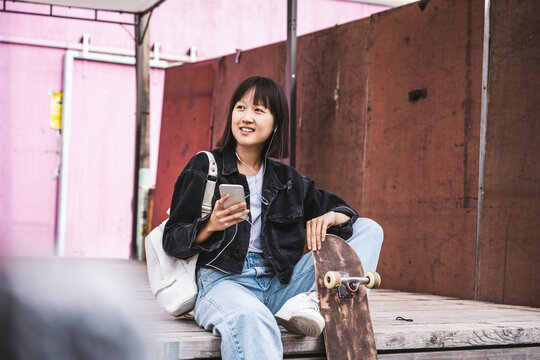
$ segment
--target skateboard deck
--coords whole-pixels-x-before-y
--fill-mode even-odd
[[[342,239],[333,235],[327,235],[321,249],[316,252],[312,252],[314,261],[317,291],[320,302],[320,311],[325,320],[324,339],[327,359],[377,359],[377,352],[369,309],[365,282],[375,277],[375,285],[372,280],[367,286],[376,288],[380,283],[380,277],[375,273],[368,273],[370,278],[365,277],[362,265],[360,260],[352,248]],[[355,282],[350,282],[347,275],[359,281]],[[350,284],[348,292],[346,284]]]

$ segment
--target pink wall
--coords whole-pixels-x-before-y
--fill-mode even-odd
[[[0,250],[13,254],[38,255],[51,255],[53,250],[56,203],[56,181],[52,179],[56,165],[57,136],[49,127],[48,112],[50,100],[48,93],[49,88],[59,88],[61,80],[57,71],[61,68],[61,57],[55,56],[56,50],[42,49],[38,54],[18,45],[0,44],[0,110],[0,188]]]
[[[135,79],[132,66],[102,63],[82,60],[76,60],[74,65],[73,84],[73,99],[68,194],[66,240],[65,255],[71,256],[114,257],[129,257],[129,244],[131,240],[131,202],[134,164],[135,126],[133,114],[135,107]],[[163,82],[163,70],[152,70],[153,84]],[[162,96],[162,88],[154,85],[151,89],[156,100]],[[154,116],[152,134],[158,134],[159,117]],[[158,107],[152,107],[157,115],[161,113],[161,103]],[[156,136],[152,145],[157,145]]]
[[[57,163],[57,132],[49,128],[50,90],[59,91],[62,87],[64,50],[47,46],[33,46],[21,44],[21,40],[78,43],[83,34],[90,34],[90,52],[95,45],[133,51],[133,26],[4,13],[0,14],[0,123],[0,254],[45,256],[54,254],[57,198],[57,180],[53,178]],[[75,60],[69,183],[68,217],[66,256],[128,257],[131,233],[131,212],[135,111],[134,67],[128,66]],[[286,39],[286,2],[239,0],[168,1],[155,10],[150,21],[150,43],[160,42],[163,57],[182,57],[192,45],[198,49],[198,59],[208,59],[232,53],[237,49],[249,49]],[[298,35],[362,18],[386,8],[355,3],[331,0],[299,0],[298,5]],[[151,165],[155,180],[164,70],[152,69],[151,74]],[[44,11],[40,5],[16,4],[26,11]],[[91,15],[88,11],[61,9],[67,14]],[[123,15],[124,21],[131,21],[130,16]],[[108,18],[119,16],[105,13]],[[16,6],[8,2],[7,9]]]
[[[151,36],[152,40],[163,43],[163,52],[184,53],[192,46],[197,46],[199,58],[207,59],[233,53],[238,49],[246,50],[285,40],[287,36],[287,1],[219,0],[183,1],[167,1],[157,8],[152,16],[153,26]],[[297,36],[370,16],[373,13],[388,9],[384,7],[344,1],[328,0],[298,0],[297,13]]]

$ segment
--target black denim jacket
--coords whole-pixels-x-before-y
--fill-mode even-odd
[[[303,255],[305,240],[305,226],[307,221],[332,210],[348,215],[352,218],[343,224],[328,229],[328,233],[333,233],[347,240],[352,234],[352,225],[358,216],[343,200],[327,191],[315,189],[313,180],[299,173],[288,165],[266,158],[266,169],[264,175],[262,196],[267,200],[268,204],[262,203],[261,220],[261,244],[265,258],[269,261],[282,284],[288,283],[295,265]],[[208,172],[208,157],[202,153],[193,157],[180,174],[175,184],[171,207],[170,217],[165,227],[163,239],[163,247],[167,254],[180,258],[187,258],[199,252],[197,265],[217,269],[227,273],[241,273],[248,250],[250,235],[250,223],[244,221],[223,231],[215,232],[202,244],[194,244],[197,233],[208,221],[210,214],[201,217],[201,208]],[[212,150],[219,168],[218,179],[212,205],[219,199],[219,184],[241,184],[244,188],[247,198],[246,202],[249,208],[249,188],[246,177],[238,172],[234,153],[223,153],[218,150]]]

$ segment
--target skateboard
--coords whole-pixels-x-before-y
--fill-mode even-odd
[[[320,250],[312,252],[314,261],[317,291],[320,302],[320,311],[325,320],[324,339],[327,359],[377,359],[377,352],[368,303],[366,288],[377,288],[381,281],[380,277],[376,272],[364,274],[363,267],[357,255],[347,242],[335,235],[327,235]]]

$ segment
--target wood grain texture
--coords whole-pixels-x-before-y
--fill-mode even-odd
[[[369,56],[369,76],[363,190],[361,213],[377,221],[384,228],[385,238],[378,269],[384,279],[383,286],[394,289],[454,296],[469,299],[474,299],[474,286],[477,214],[478,172],[483,30],[483,0],[450,1],[432,0],[422,12],[416,3],[373,15],[371,21]],[[425,88],[428,96],[409,102],[408,92]]]
[[[504,303],[540,306],[540,203],[540,105],[539,99],[540,79],[540,2],[536,0],[525,0],[518,3],[509,1],[491,1],[491,31],[489,61],[488,106],[486,124],[486,139],[483,196],[481,215],[479,250],[478,299]]]
[[[326,353],[329,360],[346,359],[377,359],[377,349],[375,341],[366,290],[365,286],[360,286],[351,299],[345,299],[339,298],[337,289],[328,289],[324,284],[324,277],[327,272],[332,271],[349,274],[349,276],[360,277],[364,276],[363,268],[360,260],[352,248],[342,239],[333,235],[327,235],[320,250],[312,253],[314,261],[317,291],[320,301],[320,311],[325,321],[324,337]]]
[[[539,357],[540,347],[520,347],[518,348],[512,348],[508,349],[504,348],[490,349],[463,350],[451,351],[444,351],[420,353],[385,354],[378,355],[380,360],[537,360]]]
[[[363,177],[364,135],[366,112],[367,81],[369,64],[366,50],[369,39],[370,18],[359,20],[303,36],[298,38],[297,80],[297,167],[300,172],[314,179],[318,187],[332,192],[344,198],[355,209],[360,209],[363,187],[359,185]]]

